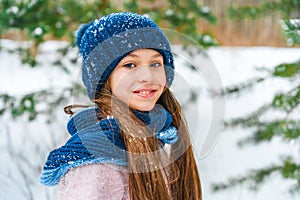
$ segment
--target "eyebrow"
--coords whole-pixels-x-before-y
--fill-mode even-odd
[[[161,54],[157,52],[157,53],[150,57],[153,58],[154,58],[162,56]],[[132,52],[133,53],[128,54],[128,56],[135,57],[140,57],[138,55]]]

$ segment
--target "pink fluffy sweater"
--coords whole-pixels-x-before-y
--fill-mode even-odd
[[[122,168],[109,164],[92,164],[72,169],[62,178],[58,186],[59,188],[59,200],[81,200],[85,199],[92,200],[129,200],[128,179],[128,173]]]

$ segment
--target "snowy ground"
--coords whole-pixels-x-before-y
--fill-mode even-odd
[[[173,90],[179,94],[181,102],[185,101],[184,96],[185,88],[199,88],[200,97],[197,104],[189,104],[184,107],[191,130],[195,133],[192,137],[199,165],[203,189],[203,196],[205,200],[260,200],[271,199],[275,200],[290,199],[298,199],[289,195],[287,191],[290,182],[282,181],[280,177],[273,177],[255,193],[248,191],[246,186],[242,186],[222,192],[216,193],[211,192],[211,183],[227,180],[228,176],[237,176],[245,173],[249,170],[264,166],[268,164],[278,162],[280,156],[292,151],[296,152],[298,147],[294,144],[285,144],[278,140],[274,140],[270,143],[254,147],[250,146],[242,149],[237,147],[236,142],[240,139],[250,134],[251,130],[232,129],[221,132],[216,136],[215,146],[210,145],[210,149],[205,149],[209,154],[203,153],[204,138],[211,136],[208,133],[213,119],[212,112],[214,104],[205,90],[206,86],[212,86],[210,80],[215,77],[205,76],[205,72],[198,74],[199,82],[195,75],[178,67],[177,72],[178,77],[174,84]],[[37,122],[28,123],[24,117],[12,120],[8,114],[1,117],[0,128],[1,139],[0,144],[0,160],[2,164],[0,170],[0,200],[9,199],[36,199],[41,200],[54,198],[52,189],[42,186],[38,182],[39,168],[44,162],[47,152],[52,148],[63,143],[66,137],[65,132],[65,123],[67,119],[60,108],[57,112],[57,118],[53,124],[46,124],[44,118],[38,118]],[[55,42],[48,42],[41,48],[42,54],[38,59],[46,66],[41,68],[31,68],[20,64],[19,57],[6,51],[0,51],[0,86],[0,93],[6,92],[12,95],[19,95],[41,89],[49,89],[58,90],[64,86],[69,85],[75,80],[79,81],[79,68],[73,67],[72,75],[66,75],[57,68],[53,69],[51,62],[54,56],[53,50],[63,44]],[[221,47],[211,49],[207,52],[211,61],[210,65],[217,70],[215,76],[220,76],[224,86],[228,86],[246,81],[264,73],[254,70],[258,67],[270,67],[283,62],[290,62],[299,59],[300,48],[242,47]],[[265,82],[255,89],[239,96],[227,98],[225,102],[225,119],[241,116],[252,111],[256,108],[271,100],[272,94],[289,87],[287,82],[279,80]],[[12,49],[15,45],[12,41],[2,40],[0,45]],[[186,85],[178,83],[180,78]],[[176,63],[180,65],[180,58]],[[4,104],[0,104],[1,109]]]

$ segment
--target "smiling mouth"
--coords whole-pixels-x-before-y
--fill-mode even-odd
[[[146,89],[141,90],[133,91],[135,92],[133,93],[141,97],[145,98],[149,98],[153,96],[156,91],[157,90]]]

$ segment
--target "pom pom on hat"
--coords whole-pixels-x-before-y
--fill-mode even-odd
[[[144,16],[127,12],[123,12],[119,13],[115,13],[105,16],[81,27],[77,34],[76,43],[83,58],[82,69],[82,79],[91,100],[95,99],[96,94],[99,92],[110,75],[119,62],[127,55],[131,52],[135,50],[144,48],[153,49],[159,52],[163,56],[167,81],[167,85],[170,86],[174,78],[174,60],[168,39],[160,28],[150,19]]]
[[[83,24],[80,28],[78,32],[77,33],[76,41],[76,45],[79,47],[81,43],[82,38],[85,33],[85,32],[91,24]]]

